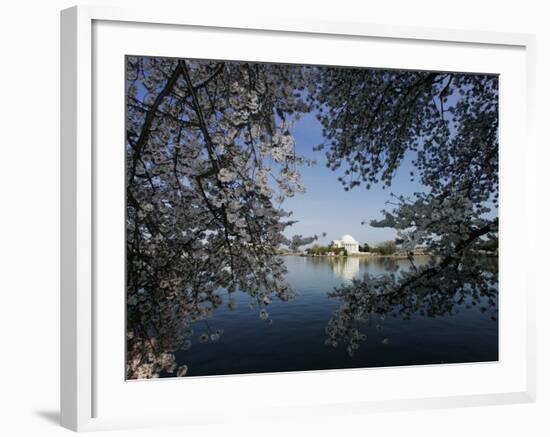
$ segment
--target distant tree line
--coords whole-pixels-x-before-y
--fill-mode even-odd
[[[385,241],[373,247],[370,247],[368,251],[374,253],[376,253],[382,255],[390,255],[394,254],[397,250],[397,246],[395,242],[391,241]]]
[[[364,253],[370,253],[382,255],[391,255],[397,252],[397,244],[393,241],[386,241],[373,246],[366,243],[359,245],[359,252]],[[304,251],[310,255],[326,255],[330,254],[347,256],[348,254],[346,248],[338,248],[331,246],[324,246],[316,244]]]
[[[310,248],[306,249],[305,252],[310,255],[327,255],[330,253],[335,254],[333,255],[347,256],[348,254],[345,248],[337,248],[329,246],[323,246],[315,244]]]

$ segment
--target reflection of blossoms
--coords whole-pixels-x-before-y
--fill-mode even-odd
[[[167,374],[185,374],[188,367],[176,369],[172,352],[192,348],[190,325],[209,319],[214,311],[226,301],[229,308],[236,308],[235,300],[229,297],[238,289],[252,296],[259,305],[266,305],[275,298],[285,300],[293,296],[284,279],[286,270],[276,248],[290,244],[282,232],[293,223],[287,219],[289,214],[275,204],[275,198],[290,196],[303,189],[295,167],[309,163],[294,152],[294,141],[288,130],[293,118],[309,109],[303,98],[294,92],[305,87],[311,71],[306,67],[230,62],[196,61],[139,57],[127,57],[126,173],[127,177],[127,378],[147,378]],[[198,342],[220,341],[221,331],[209,331],[199,336]],[[276,169],[267,165],[276,162]]]

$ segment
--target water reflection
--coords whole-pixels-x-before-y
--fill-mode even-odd
[[[464,309],[479,308],[480,313],[485,313],[495,323],[497,319],[498,275],[498,258],[479,256],[474,259],[476,269],[462,269],[463,265],[471,260],[456,260],[446,265],[430,258],[396,260],[387,258],[376,259],[370,270],[368,262],[361,278],[354,277],[352,281],[348,281],[328,292],[328,296],[336,300],[339,305],[328,323],[326,343],[334,347],[345,345],[349,355],[353,356],[366,339],[363,324],[374,321],[379,327],[379,322],[389,317],[409,321],[416,317],[438,317],[450,319]]]
[[[261,320],[256,311],[248,306],[254,299],[244,293],[234,293],[235,305],[216,308],[206,327],[204,320],[193,324],[193,348],[176,352],[177,363],[189,365],[189,376],[326,369],[485,361],[498,360],[498,324],[491,320],[491,312],[478,310],[481,305],[490,306],[487,297],[477,296],[461,301],[458,294],[434,293],[426,295],[425,302],[436,308],[452,306],[453,311],[435,316],[417,313],[407,319],[403,314],[391,317],[382,312],[369,312],[368,295],[353,284],[366,278],[388,277],[388,270],[398,274],[409,269],[410,261],[387,258],[362,257],[300,257],[288,256],[283,259],[288,270],[287,280],[297,294],[295,298],[287,302],[274,301],[268,306],[270,324]],[[224,334],[217,342],[200,343],[200,335],[209,330],[223,330]],[[395,300],[394,309],[407,304],[407,298]],[[347,287],[340,295],[329,296],[342,287]],[[417,264],[430,262],[427,258],[415,260]],[[336,341],[335,346],[326,340]]]
[[[343,282],[348,283],[355,279],[359,279],[367,272],[373,274],[386,274],[399,268],[404,268],[408,262],[407,260],[399,260],[394,258],[388,257],[358,256],[337,257],[327,256],[317,256],[315,257],[304,257],[304,262],[308,264],[307,269],[314,269],[321,270],[326,269],[328,265],[331,271],[335,277],[343,280]],[[421,265],[427,262],[428,258],[420,258],[417,262]]]
[[[360,261],[358,257],[339,257],[335,259],[331,259],[331,266],[334,273],[345,281],[349,282],[353,279],[358,276],[360,269]]]

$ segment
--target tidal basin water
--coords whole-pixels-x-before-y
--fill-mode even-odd
[[[189,366],[188,376],[196,376],[351,368],[498,361],[498,322],[491,319],[492,312],[481,312],[478,306],[468,308],[464,305],[458,308],[458,314],[434,317],[416,315],[409,320],[388,317],[383,320],[376,317],[357,325],[367,338],[351,358],[348,354],[344,343],[336,348],[325,344],[327,323],[339,305],[339,301],[326,295],[335,287],[360,277],[366,272],[377,274],[386,274],[384,259],[352,257],[336,259],[323,257],[316,258],[289,256],[284,258],[288,269],[287,278],[297,295],[293,300],[285,302],[275,301],[267,307],[271,323],[261,320],[258,315],[259,310],[247,306],[251,299],[243,293],[234,293],[238,305],[232,310],[225,305],[215,310],[212,318],[206,322],[197,322],[193,327],[196,337],[190,350],[176,352],[177,363]],[[222,329],[223,333],[217,342],[200,343],[197,336],[208,330]],[[409,261],[394,261],[402,269]]]

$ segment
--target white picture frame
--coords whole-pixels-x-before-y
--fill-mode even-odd
[[[98,299],[98,284],[105,284],[109,277],[101,267],[105,245],[97,242],[98,228],[105,218],[97,204],[104,202],[105,185],[120,186],[116,176],[116,156],[111,169],[107,167],[104,153],[97,154],[97,143],[101,144],[104,113],[97,108],[106,104],[101,83],[104,71],[94,63],[99,59],[107,61],[125,51],[123,33],[128,35],[136,48],[141,42],[145,54],[154,54],[155,37],[147,45],[140,41],[139,32],[146,31],[161,38],[168,32],[227,32],[233,29],[237,39],[267,34],[270,45],[280,37],[313,40],[320,38],[347,41],[379,43],[390,45],[426,43],[441,50],[451,45],[466,53],[480,49],[477,62],[491,49],[496,57],[482,61],[497,65],[502,51],[502,68],[510,68],[510,86],[504,88],[503,111],[507,111],[513,98],[516,113],[503,113],[502,124],[514,119],[514,129],[503,127],[503,139],[521,140],[523,145],[519,160],[503,149],[502,180],[506,188],[512,164],[518,166],[515,186],[504,192],[502,213],[509,223],[501,253],[511,253],[517,244],[518,223],[524,223],[523,239],[535,246],[535,215],[529,208],[512,208],[510,204],[516,199],[535,204],[535,145],[533,133],[534,72],[535,40],[531,35],[378,25],[359,23],[319,22],[282,18],[243,18],[239,21],[213,15],[195,17],[182,10],[163,11],[153,7],[141,10],[86,6],[79,6],[62,11],[61,16],[61,391],[61,424],[75,431],[243,420],[246,416],[214,404],[206,415],[185,406],[137,411],[135,415],[114,407],[137,395],[147,399],[174,395],[181,386],[177,380],[125,382],[119,356],[109,363],[104,358],[110,350],[118,350],[123,343],[124,331],[109,346],[102,332],[123,323],[124,313],[116,313],[120,301],[113,301],[115,310],[106,312],[108,298]],[[378,411],[532,402],[535,398],[535,281],[528,263],[523,262],[506,278],[521,290],[502,309],[501,329],[505,349],[519,349],[516,356],[507,355],[495,367],[471,366],[416,366],[416,370],[403,368],[291,373],[282,375],[250,375],[191,379],[186,389],[198,395],[203,390],[219,394],[220,399],[238,391],[241,408],[254,410],[257,417],[362,413]],[[406,383],[412,377],[445,381],[459,377],[462,371],[480,381],[498,374],[490,384],[444,389],[431,388],[424,393]],[[346,388],[367,379],[371,394],[355,392],[345,401]],[[285,405],[282,387],[300,387],[293,404]],[[373,377],[380,381],[393,379],[399,386],[384,396],[382,383],[377,389]],[[252,397],[257,390],[273,390],[273,401],[260,402]],[[517,331],[509,335],[505,323],[512,318],[518,320]],[[431,62],[416,60],[417,69],[429,68]],[[116,108],[121,102],[116,95],[108,108]],[[116,206],[121,198],[114,195],[107,201]],[[300,60],[300,52],[290,55],[289,62]],[[312,389],[324,385],[324,397]],[[107,50],[104,41],[107,37],[114,48]],[[165,47],[160,55],[169,55],[171,48]],[[238,55],[234,51],[226,55],[228,59]],[[115,124],[124,114],[112,117]],[[112,384],[113,378],[120,378],[119,384]],[[111,134],[118,139],[115,125]],[[98,167],[103,172],[98,182]],[[499,372],[513,361],[508,370]],[[113,268],[120,268],[116,261]]]

